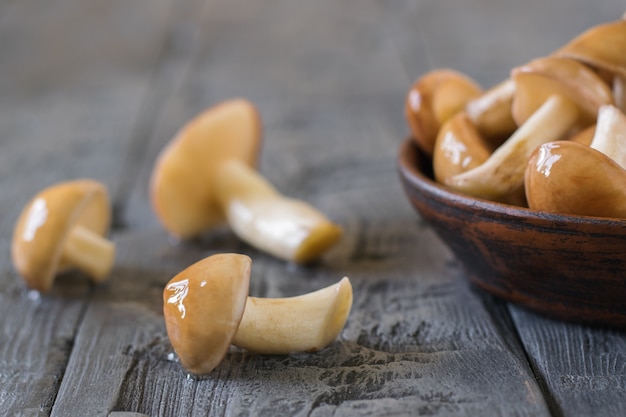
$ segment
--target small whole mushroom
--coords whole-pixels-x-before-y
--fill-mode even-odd
[[[164,314],[167,333],[183,367],[192,373],[200,375],[209,373],[220,363],[232,344],[252,352],[263,354],[286,354],[298,352],[315,352],[330,344],[344,327],[352,305],[352,290],[349,279],[345,277],[337,283],[317,291],[299,296],[286,298],[260,298],[248,296],[251,259],[245,255],[228,253],[213,255],[197,262],[173,277],[165,287],[163,294]]]
[[[114,263],[115,253],[115,245],[104,237],[108,230],[111,216],[108,194],[104,185],[89,178],[58,183],[41,191],[25,206],[14,229],[11,251],[14,266],[29,288],[43,292],[50,290],[57,273],[68,269],[75,268],[83,272],[96,282],[101,282],[107,277]]]
[[[242,99],[234,99],[210,108],[189,122],[162,151],[153,169],[150,187],[152,205],[163,226],[173,235],[183,239],[189,238],[204,232],[226,221],[237,236],[253,246],[282,259],[302,263],[318,258],[338,241],[342,234],[342,229],[309,204],[283,196],[263,177],[255,169],[261,138],[260,118],[254,104]]]

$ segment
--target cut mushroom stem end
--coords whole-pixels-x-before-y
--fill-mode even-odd
[[[217,198],[226,215],[228,223],[234,232],[243,240],[258,248],[279,258],[300,263],[306,263],[319,257],[337,242],[342,234],[342,229],[330,221],[319,211],[305,202],[283,196],[263,177],[247,165],[237,160],[231,160],[224,163],[219,171],[217,185]]]

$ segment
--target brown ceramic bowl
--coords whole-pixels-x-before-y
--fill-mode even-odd
[[[544,212],[481,200],[452,191],[433,181],[431,162],[418,148],[410,138],[401,145],[398,161],[399,174],[409,200],[416,210],[429,224],[460,261],[471,281],[487,291],[503,299],[517,303],[550,317],[574,322],[626,327],[626,220],[565,215]]]

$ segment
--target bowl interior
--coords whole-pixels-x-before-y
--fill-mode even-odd
[[[434,181],[430,161],[409,138],[401,145],[398,157],[398,171],[407,197],[416,210],[429,224],[462,263],[470,280],[482,288],[499,297],[520,304],[551,317],[572,321],[624,327],[626,323],[626,305],[623,301],[626,294],[626,220],[555,214],[502,204],[471,197],[450,190]]]

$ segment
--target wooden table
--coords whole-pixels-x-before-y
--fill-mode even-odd
[[[590,26],[619,18],[625,10],[623,0],[386,0],[338,1],[148,0],[6,0],[0,3],[0,231],[0,414],[10,416],[106,416],[110,415],[187,416],[214,415],[245,416],[380,416],[403,415],[532,416],[626,416],[626,333],[557,322],[495,299],[470,285],[452,254],[411,209],[400,186],[395,167],[397,148],[408,132],[403,115],[403,97],[414,78],[435,67],[458,68],[487,87],[507,77],[509,68],[550,52]],[[346,229],[342,242],[315,265],[297,266],[280,261],[243,244],[226,229],[185,244],[170,240],[150,208],[147,187],[155,157],[182,124],[206,107],[231,97],[247,97],[259,106],[265,129],[260,171],[283,193],[311,202]],[[201,380],[190,379],[173,357],[162,316],[162,287],[173,275],[197,260],[217,252],[243,252],[253,257],[251,295],[269,297],[297,295],[331,284],[347,274],[354,285],[354,308],[339,339],[322,352],[281,357],[253,355],[234,348],[215,371]],[[91,177],[108,185],[115,213],[111,234],[119,254],[108,282],[94,287],[79,272],[61,275],[48,295],[29,292],[11,265],[10,246],[13,225],[23,205],[41,189],[58,181]]]

